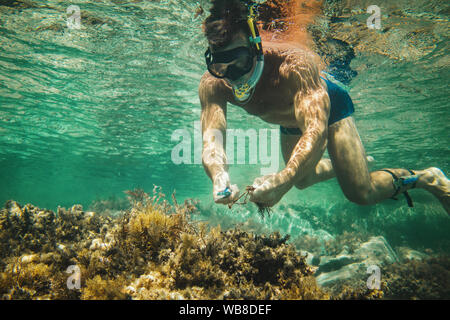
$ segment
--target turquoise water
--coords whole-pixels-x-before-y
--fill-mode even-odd
[[[10,199],[52,209],[58,206],[68,207],[78,202],[87,209],[93,200],[124,196],[123,191],[138,187],[150,192],[156,184],[169,196],[174,189],[179,202],[187,198],[197,198],[208,213],[222,223],[253,219],[270,230],[299,234],[315,229],[311,221],[302,218],[302,210],[314,210],[323,222],[331,216],[337,221],[344,212],[341,229],[327,230],[338,232],[355,216],[354,223],[365,225],[384,220],[393,240],[398,216],[401,221],[397,231],[406,235],[411,242],[423,226],[428,234],[421,240],[425,246],[440,242],[449,243],[448,220],[438,201],[421,190],[411,191],[416,206],[412,209],[406,208],[406,202],[389,200],[375,206],[360,207],[347,201],[334,180],[319,184],[306,190],[291,190],[274,210],[271,217],[262,222],[253,205],[228,209],[212,203],[212,185],[200,164],[176,165],[171,161],[171,151],[178,143],[170,138],[175,129],[185,129],[194,134],[194,122],[200,119],[200,107],[197,92],[199,80],[205,69],[203,55],[206,45],[201,30],[201,18],[194,19],[197,1],[95,1],[73,1],[82,11],[81,30],[67,29],[67,3],[58,1],[42,1],[34,7],[24,8],[0,7],[0,203]],[[448,43],[443,38],[430,53],[416,61],[397,61],[384,56],[372,54],[358,54],[350,66],[359,73],[348,86],[356,108],[355,119],[368,154],[376,158],[372,168],[397,167],[416,169],[437,166],[449,174],[449,75]],[[275,128],[231,105],[228,112],[228,128]],[[230,167],[231,180],[242,189],[260,175],[259,165],[236,165]]]

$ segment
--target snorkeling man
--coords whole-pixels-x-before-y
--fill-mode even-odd
[[[301,190],[316,183],[336,177],[346,199],[361,205],[371,205],[404,194],[411,207],[413,202],[406,191],[412,188],[422,188],[434,194],[449,214],[450,181],[440,169],[432,167],[424,170],[412,170],[392,168],[369,172],[367,157],[352,115],[354,111],[352,100],[346,91],[321,75],[315,54],[304,49],[276,44],[265,44],[263,49],[255,19],[254,7],[251,1],[231,0],[213,0],[211,13],[203,23],[204,32],[209,44],[205,56],[208,70],[201,79],[199,87],[203,141],[202,161],[206,172],[213,182],[213,198],[216,203],[229,204],[236,200],[239,194],[237,186],[231,184],[228,172],[224,141],[215,138],[214,132],[220,132],[222,137],[226,136],[226,114],[227,102],[237,106],[269,123],[280,125],[281,148],[286,167],[279,172],[261,177],[254,180],[249,198],[261,208],[273,207],[294,186]],[[327,147],[330,159],[321,159]]]

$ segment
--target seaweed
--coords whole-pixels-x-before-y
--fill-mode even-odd
[[[0,295],[2,299],[340,299],[421,298],[448,298],[448,258],[435,258],[421,262],[409,261],[388,267],[383,273],[383,280],[380,290],[368,290],[363,278],[337,284],[326,290],[318,287],[314,276],[315,268],[308,265],[305,258],[289,240],[289,235],[282,236],[277,232],[259,235],[243,230],[239,226],[226,230],[192,219],[198,210],[196,201],[189,199],[179,205],[172,193],[173,205],[169,204],[160,188],[155,187],[151,196],[145,192],[130,196],[131,207],[120,216],[112,217],[84,211],[80,205],[75,205],[68,209],[58,208],[57,213],[30,205],[22,206],[10,200],[0,212],[1,265],[0,274]],[[324,243],[327,254],[337,253],[345,245],[350,252],[354,245],[364,240],[364,234],[344,233],[335,237],[334,242]],[[77,266],[80,282],[80,289],[68,287],[69,267]],[[304,250],[311,241],[311,252],[318,239],[304,237],[296,239],[296,244]]]
[[[429,257],[421,261],[415,260],[408,260],[402,263],[397,263],[387,267],[384,277],[384,290],[387,298],[396,299],[443,299],[448,300],[450,297],[450,258],[446,256]]]
[[[0,283],[0,294],[3,299],[235,299],[326,299],[330,297],[315,284],[314,272],[288,241],[288,236],[283,237],[278,233],[267,235],[258,235],[235,228],[223,231],[218,227],[210,229],[206,223],[192,220],[191,216],[197,212],[196,200],[188,199],[180,205],[172,193],[173,205],[169,204],[160,188],[155,186],[152,195],[136,189],[128,193],[131,207],[120,216],[110,217],[92,212],[85,212],[79,204],[67,209],[59,207],[56,213],[29,205],[22,207],[16,202],[10,200],[0,212],[0,236],[2,240]],[[79,269],[80,289],[67,287],[70,266],[75,266]]]

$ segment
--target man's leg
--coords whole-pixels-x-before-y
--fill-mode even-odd
[[[329,127],[328,140],[328,152],[338,181],[346,197],[353,202],[364,205],[377,203],[393,196],[396,191],[393,182],[393,177],[389,172],[379,171],[369,172],[364,148],[361,141],[353,117],[348,117],[333,124]],[[449,212],[450,202],[450,182],[440,170],[436,168],[430,168],[425,170],[414,170],[414,173],[419,177],[415,183],[415,188],[422,188],[430,192],[440,200],[447,212]],[[411,176],[410,171],[403,169],[388,169],[398,177],[404,177]],[[414,184],[404,185],[399,191],[399,194],[411,188]]]

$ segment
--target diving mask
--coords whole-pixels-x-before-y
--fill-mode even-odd
[[[241,46],[228,51],[218,52],[212,54],[209,48],[205,53],[205,57],[209,73],[218,78],[226,78],[233,81],[237,80],[249,72],[250,72],[253,67],[253,63],[255,55],[254,50],[247,47]]]

